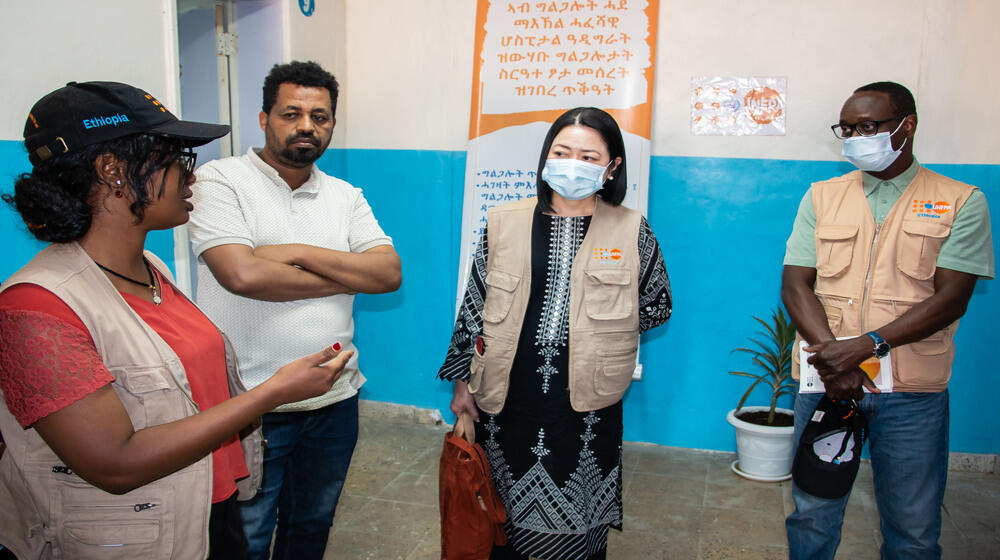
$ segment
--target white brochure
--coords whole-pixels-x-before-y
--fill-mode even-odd
[[[891,359],[891,353],[880,359],[873,356],[861,363],[859,367],[866,373],[880,391],[884,393],[893,392],[893,381]],[[799,393],[818,393],[825,392],[825,387],[816,369],[806,359],[813,354],[803,350],[808,344],[804,341],[800,341],[799,348],[800,372],[800,382]],[[839,340],[854,337],[843,337]],[[864,392],[869,392],[866,387]]]

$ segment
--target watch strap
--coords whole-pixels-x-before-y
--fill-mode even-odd
[[[871,331],[866,333],[867,336],[871,338],[874,344],[873,354],[878,357],[881,358],[885,356],[889,353],[890,347],[888,343],[875,331]]]

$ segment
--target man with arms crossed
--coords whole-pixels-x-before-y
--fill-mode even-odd
[[[198,260],[198,304],[233,340],[247,387],[261,383],[280,366],[320,341],[339,340],[348,350],[353,348],[353,294],[396,291],[401,281],[400,262],[389,237],[382,231],[360,189],[323,173],[314,164],[331,141],[338,89],[336,79],[312,61],[275,65],[265,80],[260,125],[267,139],[264,149],[250,148],[245,155],[214,161],[198,169],[190,226],[192,249]],[[358,434],[358,390],[365,379],[357,368],[357,352],[327,395],[280,407],[262,418],[265,442],[263,487],[252,500],[242,503],[241,512],[252,559],[267,559],[276,523],[274,557],[301,560],[322,558],[338,500]]]
[[[949,416],[947,387],[955,351],[953,337],[979,278],[992,278],[994,273],[989,214],[984,195],[975,187],[954,181],[922,167],[912,155],[917,116],[913,96],[904,86],[891,82],[879,82],[860,87],[845,103],[833,132],[844,141],[843,155],[860,170],[813,185],[800,204],[784,260],[782,296],[817,369],[831,399],[857,399],[869,422],[871,463],[883,537],[882,558],[939,558],[940,512],[947,478]],[[791,559],[832,559],[839,544],[847,497],[834,501],[813,496],[793,487],[796,510],[786,521]],[[868,357],[891,355],[894,392],[863,395],[862,386],[875,390],[871,381],[857,366]],[[822,394],[799,394],[795,403],[795,437],[797,442]]]

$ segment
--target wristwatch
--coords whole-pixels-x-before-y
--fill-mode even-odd
[[[874,349],[873,354],[880,359],[888,355],[890,351],[890,346],[876,331],[872,331],[865,334],[872,339],[874,343]]]

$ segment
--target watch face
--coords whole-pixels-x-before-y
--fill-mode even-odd
[[[883,342],[876,345],[875,350],[875,355],[880,358],[884,357],[889,354],[890,349],[889,344]]]

